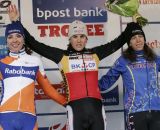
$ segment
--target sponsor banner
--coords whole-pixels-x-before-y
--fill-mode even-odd
[[[7,50],[6,40],[4,36],[0,36],[0,57],[2,57],[8,54],[8,48]],[[1,30],[1,29],[0,28],[0,30]]]
[[[115,88],[108,92],[103,92],[102,95],[102,99],[103,97],[102,101],[105,107],[106,106],[115,105],[119,105],[119,97],[118,84]]]
[[[39,116],[38,114],[38,122],[39,122],[38,124],[39,128],[37,129],[42,130],[66,130],[66,121],[67,123],[66,117],[67,119],[66,115],[62,115],[52,114],[48,115],[50,114],[46,115],[41,116],[41,115]]]
[[[55,125],[48,127],[39,128],[39,130],[66,130],[66,126],[64,126],[64,127],[60,129],[59,126],[60,128],[60,124],[56,124],[58,125]]]
[[[42,88],[38,85],[36,85],[35,92],[35,100],[44,100],[51,99],[47,96],[46,96]],[[66,95],[65,91],[65,87],[63,85],[59,84],[52,84],[52,85],[58,92],[64,96]]]
[[[32,15],[29,16],[31,20],[27,19],[27,23],[32,29],[32,31],[36,31],[36,35],[38,34],[39,39],[40,38],[46,38],[43,40],[50,41],[56,41],[51,38],[56,38],[60,37],[61,38],[65,37],[65,39],[68,35],[68,30],[69,24],[75,20],[81,20],[86,23],[88,32],[88,36],[92,37],[96,36],[101,37],[99,41],[104,41],[104,37],[100,36],[104,36],[105,32],[105,27],[104,23],[106,23],[108,19],[108,15],[106,10],[104,10],[104,4],[105,0],[92,0],[92,2],[84,0],[38,0],[33,0],[30,2],[34,5],[31,6],[33,11],[29,13],[33,13],[33,17],[31,17]],[[24,10],[23,5],[29,4],[23,1],[22,4],[23,11],[21,14],[21,20],[25,22],[22,23],[25,23],[26,14],[30,11],[29,8]],[[29,25],[28,21],[32,21],[34,22]],[[67,41],[65,40],[67,39],[63,40],[63,44]],[[23,12],[27,12],[24,15]],[[33,24],[34,27],[32,28],[32,24]]]
[[[98,22],[106,22],[107,20],[107,14],[106,10],[103,9],[105,0],[92,0],[92,2],[84,0],[38,0],[34,0],[32,1],[33,5],[33,19],[34,23],[38,24],[47,23],[70,23],[74,20],[77,19],[82,20],[82,21],[91,23]]]
[[[143,17],[147,18],[149,22],[159,22],[160,20],[158,16],[159,16],[160,8],[160,0],[139,0],[140,3],[139,12]]]
[[[57,25],[59,24],[54,25],[50,24],[52,25],[38,25],[37,28],[39,36],[40,37],[46,37],[44,38],[48,37],[52,38],[53,37],[59,37],[63,36],[64,37],[68,37],[68,32],[69,24],[61,25]],[[104,24],[86,24],[88,33],[88,36],[104,36]],[[43,24],[45,24],[44,22]]]

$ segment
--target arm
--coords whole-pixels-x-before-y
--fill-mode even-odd
[[[53,61],[58,64],[62,58],[64,53],[65,52],[61,49],[45,45],[45,44],[40,42],[36,40],[35,39],[33,36],[31,36],[29,32],[23,27],[25,36],[25,43],[26,45],[37,53]],[[22,25],[18,20],[17,22]]]
[[[12,6],[9,6],[7,10],[8,12],[9,17],[12,22],[16,24],[20,24],[23,27],[25,36],[25,44],[30,48],[39,54],[53,61],[58,64],[62,58],[64,53],[65,52],[61,49],[45,45],[45,44],[38,41],[32,36],[30,34],[23,26],[20,21],[18,21],[19,16],[19,12],[16,7],[15,5],[10,5]]]
[[[109,70],[105,75],[103,75],[99,81],[99,84],[100,90],[106,90],[110,88],[118,79],[122,73],[123,73],[124,69],[123,65],[118,61],[120,60],[117,60],[112,68],[110,69]]]
[[[37,74],[37,78],[36,76],[38,84],[41,86],[45,94],[50,97],[50,98],[54,100],[60,104],[64,105],[66,104],[66,100],[64,96],[60,95],[56,90],[50,83],[45,73],[45,71],[41,60],[39,60],[41,59],[37,57],[35,60],[37,59],[36,63],[39,65],[39,70]]]
[[[96,52],[96,53],[98,56],[100,60],[101,60],[106,57],[113,53],[122,47],[126,42],[125,32],[122,32],[120,36],[117,36],[119,37],[110,42],[106,44],[93,48],[93,51]]]
[[[128,23],[127,26],[123,32],[116,38],[112,41],[106,44],[93,48],[93,51],[96,52],[96,53],[98,56],[100,60],[101,60],[106,57],[113,53],[122,47],[127,41],[128,35],[128,31],[130,31],[131,27],[139,23],[130,22],[132,23]]]
[[[37,81],[38,83],[42,88],[45,94],[58,103],[62,105],[65,105],[66,104],[66,100],[65,97],[59,94],[54,87],[53,88],[49,81],[46,77],[47,76],[43,76],[40,72],[41,71],[38,71],[37,76]]]

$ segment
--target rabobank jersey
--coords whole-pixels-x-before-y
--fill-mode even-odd
[[[47,83],[45,79],[43,79],[43,78],[45,74],[44,69],[42,63],[38,57],[28,55],[24,50],[18,54],[12,53],[0,60],[0,77],[2,81],[2,94],[0,102],[0,112],[12,112],[17,111],[29,113],[35,115],[35,108],[34,97],[35,83],[35,79],[39,79],[40,85],[47,87]],[[52,98],[54,99],[58,98],[57,93],[56,96]],[[60,101],[63,105],[64,99],[62,102]],[[51,93],[52,96],[55,93]]]

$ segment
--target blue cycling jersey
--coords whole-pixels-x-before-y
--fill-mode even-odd
[[[125,109],[127,113],[133,113],[143,111],[156,110],[160,110],[160,89],[158,85],[158,73],[160,70],[160,59],[158,56],[155,61],[146,61],[146,60],[143,56],[143,52],[141,51],[137,53],[137,59],[135,62],[131,62],[127,60],[122,56],[116,61],[113,67],[109,70],[107,74],[102,77],[99,81],[99,85],[101,90],[107,89],[113,85],[116,82],[120,75],[122,76],[123,84],[125,92],[124,93],[124,103]]]

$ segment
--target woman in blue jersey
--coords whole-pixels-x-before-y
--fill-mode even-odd
[[[24,35],[23,28],[17,24],[8,24],[6,28],[5,38],[6,36],[7,45],[9,49],[9,55],[5,57],[0,60],[0,78],[2,81],[2,91],[1,93],[2,95],[0,99],[0,127],[4,130],[38,130],[36,123],[37,122],[36,117],[35,104],[34,100],[35,80],[37,80],[37,81],[40,86],[44,90],[45,94],[55,101],[62,105],[66,104],[66,99],[55,90],[49,82],[45,74],[45,72],[41,61],[38,57],[30,55],[31,51],[24,46]]]
[[[126,114],[126,118],[127,126],[128,130],[160,130],[160,89],[158,85],[158,73],[160,70],[160,58],[155,55],[151,49],[147,46],[146,41],[145,35],[141,27],[137,24],[131,24],[130,22],[130,29],[128,30],[127,37],[128,48],[125,50],[120,58],[118,58],[113,67],[108,71],[106,75],[102,76],[102,77],[99,81],[99,86],[101,90],[105,90],[109,88],[117,81],[121,74],[122,77],[124,89],[124,106]]]

